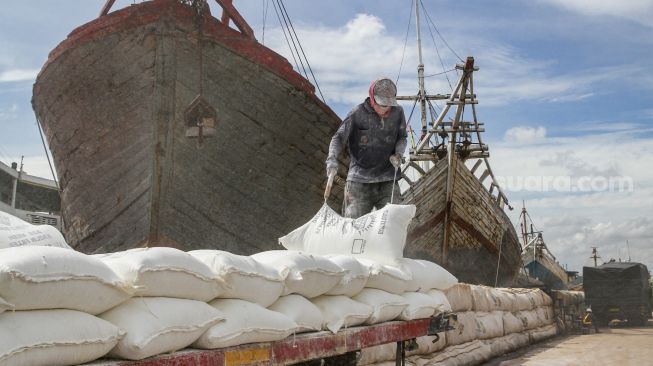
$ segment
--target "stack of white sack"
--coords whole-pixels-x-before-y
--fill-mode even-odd
[[[473,365],[483,363],[489,359],[515,350],[531,343],[555,336],[557,332],[551,298],[540,289],[525,289],[495,288],[459,283],[444,290],[451,308],[456,313],[457,321],[453,323],[455,329],[443,333],[444,345],[428,352],[420,347],[424,340],[418,339],[419,349],[409,353],[409,365]],[[389,345],[375,348],[375,356],[364,350],[361,359],[365,364],[383,365],[383,361],[394,360],[393,347]]]
[[[102,357],[115,347],[125,333],[118,327],[96,316],[129,299],[132,295],[132,288],[123,282],[113,271],[100,260],[69,249],[51,246],[20,246],[0,249],[0,336],[0,365],[64,365],[84,363]]]
[[[65,241],[62,234],[54,227],[49,225],[33,225],[19,218],[0,210],[0,249],[23,246],[47,246],[72,249]]]

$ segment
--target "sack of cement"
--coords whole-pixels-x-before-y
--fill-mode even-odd
[[[372,315],[374,309],[370,306],[356,301],[341,295],[334,296],[328,295],[324,295],[309,300],[318,307],[322,313],[324,320],[323,329],[336,333],[342,328],[350,327],[362,324]]]
[[[463,312],[457,314],[457,321],[453,324],[454,328],[453,330],[449,330],[445,332],[448,346],[457,345],[465,343],[474,340],[476,336],[476,329],[475,312]]]
[[[516,317],[514,313],[506,311],[507,312],[503,312],[502,317],[503,322],[504,334],[505,335],[516,333],[521,333],[525,328],[524,324],[520,318]]]
[[[433,302],[436,306],[435,314],[439,314],[447,312],[452,312],[452,307],[443,291],[435,289],[433,289],[426,292],[426,294],[430,296],[433,300]]]
[[[97,317],[78,311],[58,309],[51,310],[17,311],[0,314],[0,365],[25,366],[76,365],[92,361],[105,355],[115,346],[123,335],[122,331],[114,325]]]
[[[242,256],[219,250],[198,250],[187,252],[209,267],[224,285],[219,297],[226,298],[240,299],[257,303],[266,308],[276,301],[281,296],[284,286],[283,280],[276,269],[268,265],[259,262],[248,256]]]
[[[30,310],[58,308],[76,310],[92,314],[99,314],[123,302],[132,296],[132,288],[124,283],[108,266],[98,259],[69,249],[40,246],[23,246],[4,249],[0,249],[0,296],[17,310]]]
[[[529,337],[528,333],[513,333],[505,336],[487,340],[483,341],[490,346],[492,357],[497,357],[505,354],[519,349],[528,345],[529,343]]]
[[[340,282],[333,288],[326,293],[328,295],[343,295],[349,297],[354,296],[364,289],[367,283],[370,275],[370,268],[364,265],[359,261],[353,257],[345,255],[327,255],[326,257],[346,271]]]
[[[133,285],[136,289],[136,296],[181,298],[202,301],[209,301],[217,297],[224,286],[209,267],[188,253],[169,247],[155,247],[151,248],[138,248],[114,253],[94,255],[110,267],[126,282]]]
[[[398,295],[389,293],[385,291],[376,289],[366,288],[351,299],[370,306],[374,309],[371,315],[365,322],[365,324],[375,324],[390,321],[398,318],[407,305],[403,297]]]
[[[440,305],[436,304],[432,296],[419,292],[406,292],[399,296],[401,296],[407,305],[400,314],[399,319],[404,320],[408,320],[428,318],[432,316]]]
[[[378,289],[395,294],[401,294],[407,291],[412,276],[410,272],[405,268],[383,264],[372,260],[364,259],[359,260],[364,266],[369,267],[370,275],[365,286],[368,288],[373,288]]]
[[[253,259],[270,266],[276,270],[284,280],[284,287],[283,296],[294,293],[301,295],[307,298],[317,297],[324,294],[335,287],[347,273],[343,269],[333,262],[322,256],[315,255],[289,250],[274,250],[259,253],[252,255]]]
[[[531,330],[528,332],[530,339],[531,343],[537,342],[556,336],[557,332],[557,325],[553,324],[548,325]]]
[[[210,327],[225,319],[225,315],[207,303],[194,300],[159,297],[141,297],[133,298],[118,306],[98,316],[126,331],[126,335],[109,354],[113,357],[134,360],[139,360],[144,358],[185,348],[194,342]]]
[[[48,225],[33,225],[5,212],[0,211],[0,249],[23,246],[47,246],[64,248],[68,249],[72,249],[66,242],[62,235],[55,227]]]
[[[324,321],[321,310],[318,307],[302,296],[294,294],[280,297],[277,301],[268,307],[268,309],[282,314],[294,321],[297,325],[296,333],[322,330]]]
[[[405,268],[406,272],[411,273],[412,277],[408,284],[406,291],[417,292],[415,291],[426,292],[432,289],[444,290],[458,283],[457,278],[436,263],[424,260],[418,260],[406,258],[400,260],[401,267]]]
[[[236,299],[216,299],[209,304],[226,315],[226,320],[212,326],[192,345],[196,348],[207,349],[213,349],[258,342],[269,342],[283,339],[294,333],[298,327],[294,321],[285,315],[262,307],[258,304]]]
[[[498,337],[502,337],[504,335],[503,318],[503,313],[499,311],[494,311],[489,313],[477,312],[475,318],[476,326],[475,330],[476,334],[475,339],[489,339]]]
[[[457,312],[461,312],[470,311],[473,309],[473,305],[471,285],[462,283],[459,283],[443,291],[447,298],[451,307],[452,311]]]
[[[278,240],[286,249],[295,250],[324,255],[329,254],[342,254],[362,258],[370,259],[387,264],[393,264],[402,257],[407,235],[408,226],[415,214],[415,205],[389,205],[356,219],[345,218],[341,216],[325,204],[315,216],[307,223]]]

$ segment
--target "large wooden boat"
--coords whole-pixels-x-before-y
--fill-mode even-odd
[[[405,253],[409,257],[425,259],[438,262],[464,282],[491,285],[513,285],[521,267],[521,248],[514,226],[504,211],[505,207],[511,208],[490,167],[488,146],[482,142],[481,135],[485,124],[478,122],[476,107],[478,100],[474,92],[473,73],[478,70],[471,56],[455,67],[460,73],[460,78],[449,94],[427,94],[424,84],[425,77],[422,56],[419,20],[420,9],[418,1],[416,7],[416,17],[419,60],[418,71],[419,92],[417,96],[402,96],[397,99],[414,101],[414,106],[420,104],[422,132],[420,137],[410,150],[409,160],[402,168],[402,177],[408,184],[402,195],[405,203],[416,204],[417,212],[410,228]],[[443,109],[437,114],[431,101],[444,101]],[[428,122],[427,110],[431,112]]]
[[[152,0],[111,11],[114,0],[108,0],[98,18],[76,29],[51,52],[34,85],[33,107],[49,143],[60,180],[65,237],[71,246],[88,253],[115,251],[138,246],[172,246],[182,249],[217,248],[244,255],[279,247],[276,239],[303,223],[316,212],[323,203],[324,165],[330,138],[341,121],[315,94],[313,86],[281,56],[257,42],[251,29],[228,0],[217,0],[223,11],[220,20],[212,16],[206,1],[180,0]],[[342,199],[342,192],[332,195],[333,203]]]

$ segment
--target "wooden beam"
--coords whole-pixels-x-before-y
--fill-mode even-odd
[[[480,178],[479,179],[479,180],[482,184],[483,182],[490,174],[490,172],[487,168],[482,174]]]
[[[215,0],[221,6],[223,10],[223,14],[222,18],[224,19],[226,15],[236,26],[242,33],[252,39],[255,39],[253,30],[251,28],[248,24],[240,14],[233,6],[230,0]],[[228,23],[224,25],[228,26]]]
[[[479,161],[478,159],[472,168],[471,171],[472,174],[474,174],[477,169],[479,168],[483,161],[480,158]]]
[[[109,14],[108,13],[115,2],[115,0],[107,0],[104,5],[100,12],[99,16],[103,16],[107,14]]]

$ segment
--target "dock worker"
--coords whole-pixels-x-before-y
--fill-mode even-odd
[[[589,329],[592,327],[594,327],[596,333],[599,333],[599,329],[594,319],[592,309],[587,307],[585,316],[583,318],[582,322],[583,326]]]
[[[397,88],[394,82],[387,78],[381,78],[372,82],[369,89],[369,95],[364,101],[351,110],[331,140],[326,165],[327,177],[336,176],[338,165],[337,158],[345,146],[349,148],[350,160],[344,199],[344,217],[356,218],[383,207],[393,199],[395,204],[400,198],[399,186],[396,182],[398,172],[407,143],[406,121],[403,108],[396,103]]]

